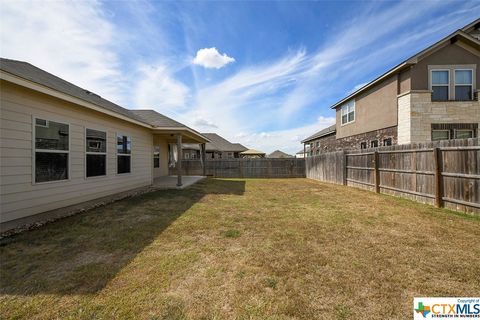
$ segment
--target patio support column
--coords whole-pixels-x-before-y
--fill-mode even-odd
[[[201,156],[203,167],[203,176],[206,176],[206,144],[204,143],[203,142],[200,146],[201,153],[200,157]]]
[[[177,186],[180,187],[182,186],[182,162],[183,158],[182,141],[182,136],[181,134],[177,134],[176,136],[177,140]]]

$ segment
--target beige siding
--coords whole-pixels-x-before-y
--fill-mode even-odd
[[[355,98],[355,122],[344,125],[341,125],[341,106],[336,109],[336,121],[337,125],[336,137],[337,139],[388,127],[397,126],[397,87],[398,85],[396,76],[392,76]]]
[[[108,195],[151,184],[152,180],[152,153],[153,137],[149,130],[42,94],[2,81],[1,85],[0,134],[0,173],[1,221],[4,222]],[[32,132],[34,116],[70,124],[70,180],[38,184],[33,184]],[[85,178],[85,128],[107,131],[107,175],[102,177]],[[116,172],[116,133],[126,134],[132,136],[132,166],[131,173],[119,175]]]

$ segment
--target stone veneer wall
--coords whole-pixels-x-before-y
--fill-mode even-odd
[[[383,146],[383,140],[388,138],[392,138],[392,145],[397,144],[397,126],[392,126],[394,127],[385,128],[364,133],[343,138],[337,140],[334,134],[327,136],[321,138],[313,141],[314,145],[313,150],[313,155],[317,155],[316,151],[319,150],[320,153],[338,151],[345,150],[360,149],[360,144],[366,141],[368,149],[370,147],[370,143],[374,140],[378,140],[379,146]],[[317,148],[316,146],[318,140],[320,142],[320,146]]]
[[[478,99],[474,101],[447,101],[431,102],[431,91],[412,91],[398,98],[398,128],[399,144],[410,143],[418,143],[431,141],[431,127],[432,123],[480,123],[480,103]]]
[[[397,130],[398,138],[398,144],[409,144],[411,137],[410,133],[411,131],[411,119],[410,115],[411,109],[411,99],[410,94],[403,94],[398,97],[398,108],[397,106],[398,118],[397,116],[398,122]]]

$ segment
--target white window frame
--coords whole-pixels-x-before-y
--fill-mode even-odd
[[[379,146],[379,140],[377,139],[373,140],[371,140],[370,143],[370,148],[378,148]],[[374,147],[373,145],[373,141],[374,142],[376,141],[377,146]]]
[[[346,102],[339,108],[341,108],[340,113],[341,126],[347,125],[355,122],[356,118],[356,103],[354,99]],[[352,113],[353,111],[353,120],[349,121],[349,114]],[[343,116],[345,115],[347,116],[347,120],[344,124],[343,120]],[[349,107],[351,107],[354,109],[351,111],[349,111]],[[344,108],[346,109],[346,113],[344,112]],[[349,105],[352,101],[352,105],[351,106]]]
[[[115,161],[116,165],[116,175],[127,175],[132,174],[133,170],[133,156],[132,158],[133,150],[133,138],[131,134],[129,134],[117,132],[115,136],[115,144],[116,156]],[[128,154],[118,153],[118,136],[126,136],[130,138],[131,144],[130,154]],[[130,170],[129,172],[121,173],[118,172],[118,156],[130,156]]]
[[[39,116],[33,115],[32,118],[32,185],[38,185],[69,182],[71,179],[71,163],[70,159],[71,139],[71,124],[63,119],[58,118],[50,116]],[[36,119],[46,120],[48,125],[50,120],[52,121],[68,125],[68,150],[58,150],[40,149],[36,149]],[[51,153],[67,153],[67,179],[40,182],[36,182],[36,152]],[[38,125],[41,127],[47,127],[49,126]]]
[[[35,123],[35,127],[36,126],[47,128],[49,127],[49,120],[38,118],[36,118],[34,119]],[[37,119],[40,120],[45,120],[45,123],[47,124],[43,125],[37,124],[36,121]]]
[[[429,89],[433,94],[433,86],[440,87],[440,86],[445,87],[447,87],[447,99],[445,100],[432,100],[435,101],[441,102],[444,101],[448,101],[452,99],[451,95],[450,80],[450,69],[431,68],[430,70],[429,68]],[[432,74],[436,71],[447,71],[448,75],[448,84],[438,84],[440,85],[435,84],[435,86],[432,82],[433,78]]]
[[[454,129],[454,139],[466,139],[464,138],[457,138],[457,131],[470,131],[472,133],[472,137],[471,138],[475,137],[474,136],[474,130],[472,129]]]
[[[185,154],[185,160],[187,160],[188,159],[189,161],[190,157],[190,155],[187,151]]]
[[[446,140],[451,140],[451,138],[450,129],[432,129],[431,132],[431,140],[434,141],[443,141],[441,140],[433,140],[433,132],[438,131],[447,131],[448,133],[448,139]]]
[[[454,82],[453,83],[453,100],[458,101],[473,101],[475,93],[474,92],[474,77],[476,76],[473,68],[454,68],[453,71]],[[454,71],[471,71],[472,76],[471,85],[470,83],[471,89],[471,96],[469,100],[456,100],[455,94],[456,92],[456,85],[457,87],[456,80],[456,72]],[[468,86],[468,84],[459,84],[459,86]]]
[[[108,176],[108,134],[107,130],[90,127],[84,127],[85,155],[84,177],[86,179],[94,179],[103,178]],[[93,152],[91,151],[87,152],[87,129],[103,132],[105,133],[105,139],[106,152]],[[87,177],[87,156],[88,154],[99,155],[105,155],[105,175],[101,175],[97,176]]]

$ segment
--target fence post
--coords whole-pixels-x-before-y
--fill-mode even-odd
[[[348,173],[347,164],[347,158],[348,156],[345,150],[343,150],[343,185],[347,186],[347,177]]]
[[[375,192],[378,193],[380,192],[380,183],[379,164],[379,155],[378,151],[375,151],[374,154],[374,175],[375,183],[374,181],[375,187]]]
[[[435,206],[438,207],[442,207],[443,203],[443,198],[442,200],[443,195],[442,184],[442,155],[441,150],[437,147],[433,149],[433,151],[434,171],[435,187]]]

